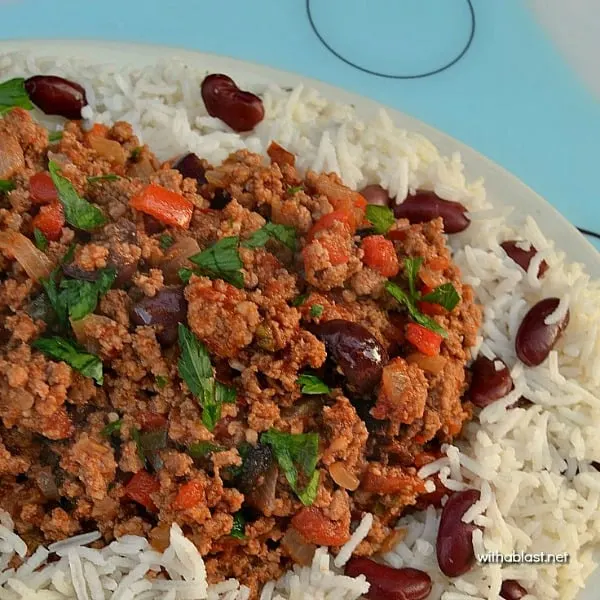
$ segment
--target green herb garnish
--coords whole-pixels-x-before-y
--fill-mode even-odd
[[[169,380],[168,379],[168,378],[161,375],[157,375],[155,378],[155,383],[159,389],[163,389],[167,384]]]
[[[178,364],[179,373],[202,408],[202,421],[209,431],[213,430],[220,418],[223,403],[235,402],[236,393],[234,389],[228,387],[215,380],[213,370],[207,349],[186,326],[180,323],[178,327],[179,343],[181,354]]]
[[[223,238],[210,247],[188,259],[198,267],[198,273],[209,277],[213,279],[222,279],[239,288],[243,288],[244,284],[244,279],[241,270],[243,266],[238,250],[239,238],[236,236]]]
[[[98,356],[87,352],[77,344],[58,336],[39,338],[33,341],[31,345],[51,358],[59,361],[63,361],[82,374],[95,380],[98,385],[103,385],[103,366],[101,361]]]
[[[317,318],[321,317],[324,310],[323,306],[319,304],[315,304],[311,306],[310,311],[310,316],[316,318]]]
[[[107,438],[111,437],[114,433],[120,432],[123,422],[122,418],[117,420],[109,423],[101,430],[101,435]]]
[[[392,210],[388,207],[368,204],[366,208],[366,216],[368,220],[373,226],[375,233],[380,234],[386,234],[396,221]]]
[[[133,427],[131,431],[132,438],[135,442],[137,446],[138,455],[145,466],[149,465],[154,471],[158,471],[163,466],[163,462],[158,452],[167,446],[167,429],[163,428],[150,431],[141,432]]]
[[[88,176],[87,181],[89,184],[93,184],[98,182],[107,181],[116,181],[120,179],[119,175],[113,174],[107,174],[105,175],[89,177]]]
[[[130,159],[133,160],[137,160],[139,157],[143,148],[144,147],[140,146],[133,149],[130,154]]]
[[[43,252],[47,249],[48,245],[48,241],[44,234],[37,228],[35,228],[33,233],[35,242],[37,248]]]
[[[262,227],[253,233],[249,239],[244,241],[241,245],[248,248],[257,248],[265,246],[267,242],[271,239],[278,241],[282,243],[291,250],[295,252],[296,246],[296,230],[290,226],[268,222]]]
[[[270,445],[278,463],[291,487],[305,506],[309,506],[313,503],[316,497],[319,481],[319,473],[316,469],[318,459],[319,437],[318,433],[296,434],[288,434],[272,429],[261,435],[261,443]],[[299,468],[309,481],[304,489],[299,488]]]
[[[454,287],[452,283],[446,283],[437,287],[431,292],[422,297],[422,300],[428,302],[437,304],[449,311],[452,311],[460,301],[460,296]]]
[[[232,528],[229,535],[234,538],[242,540],[246,538],[245,532],[245,528],[246,520],[241,512],[241,510],[233,515],[233,523]]]
[[[6,193],[11,191],[15,189],[15,187],[16,187],[14,183],[8,180],[4,180],[0,179],[0,193]]]
[[[182,268],[178,270],[178,275],[182,282],[186,284],[190,282],[189,281],[194,273],[195,272],[191,269],[187,268]]]
[[[301,392],[306,395],[327,394],[332,390],[318,377],[311,374],[306,373],[300,375],[297,379],[296,383],[301,387]]]
[[[79,229],[86,230],[93,230],[105,224],[106,219],[101,210],[97,207],[79,196],[70,181],[61,175],[59,166],[55,161],[50,161],[48,167],[53,182],[58,192],[59,199],[64,209],[66,222]]]
[[[206,457],[214,452],[221,452],[226,450],[222,447],[207,441],[203,441],[192,444],[187,448],[187,452],[193,459],[198,460]]]
[[[305,188],[304,187],[301,183],[301,185],[295,186],[291,186],[287,188],[287,195],[292,196],[301,191]]]
[[[301,306],[306,300],[308,298],[309,294],[301,294],[297,296],[292,300],[292,306],[297,307]]]
[[[416,282],[418,275],[419,270],[423,260],[421,257],[413,258],[407,257],[404,261],[404,266],[405,274],[407,278],[411,297],[413,299],[417,297]]]
[[[174,241],[174,239],[171,235],[165,234],[164,234],[160,236],[159,241],[160,249],[165,250],[169,248],[173,245]]]
[[[56,131],[54,132],[50,132],[48,133],[48,137],[49,143],[55,143],[60,141],[63,137],[63,131]]]
[[[1,83],[0,84],[0,115],[2,115],[17,107],[29,110],[33,109],[34,107],[30,100],[25,87],[25,82],[24,78],[14,78]]]

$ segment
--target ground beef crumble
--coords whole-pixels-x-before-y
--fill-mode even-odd
[[[436,312],[434,319],[447,332],[433,363],[406,339],[410,315],[385,292],[386,279],[365,257],[361,240],[368,228],[360,196],[344,187],[337,175],[308,172],[304,178],[289,161],[278,164],[243,149],[215,167],[202,160],[202,178],[183,178],[172,160],[163,164],[138,141],[128,123],[118,123],[101,134],[113,143],[114,157],[100,153],[77,121],[67,124],[61,141],[49,147],[47,133],[27,112],[17,108],[0,119],[0,162],[0,179],[11,179],[16,189],[0,196],[0,231],[12,231],[31,239],[39,204],[31,200],[30,177],[47,169],[48,158],[56,159],[77,193],[96,204],[108,220],[104,226],[85,234],[65,224],[45,251],[59,292],[66,277],[88,295],[103,268],[116,270],[112,288],[92,297],[89,313],[78,321],[68,312],[62,317],[40,281],[30,278],[9,250],[2,249],[0,261],[0,506],[10,513],[32,549],[97,527],[106,543],[125,534],[146,535],[158,551],[166,547],[170,525],[178,522],[205,558],[209,582],[233,576],[250,586],[255,599],[263,583],[279,576],[294,560],[284,536],[291,531],[308,545],[326,544],[335,551],[348,539],[360,514],[372,512],[375,525],[355,553],[370,556],[387,548],[396,518],[426,495],[424,483],[417,475],[416,458],[455,438],[472,415],[472,405],[462,397],[467,386],[465,370],[482,315],[449,252],[440,219],[417,225],[398,220],[392,243],[401,271],[392,281],[408,290],[404,266],[408,258],[422,258],[416,284],[430,288],[450,282],[461,297],[455,309]],[[372,389],[358,392],[318,329],[333,320],[357,324],[380,345],[386,357]],[[318,434],[315,474],[299,471],[293,488],[273,448],[263,437],[274,430],[282,435]],[[151,184],[165,188],[193,206],[190,227],[177,227],[165,217],[134,210],[129,201]],[[204,393],[183,380],[178,322],[183,323],[206,352],[210,377],[195,363]],[[81,362],[60,362],[34,346],[40,337],[59,336],[102,363],[102,380]],[[197,268],[187,258],[235,235],[240,243],[232,264],[218,258]],[[259,243],[252,243],[267,225],[295,233],[292,245],[271,234]],[[316,392],[302,387],[300,375],[315,376],[322,386]],[[299,499],[311,476],[318,484],[309,503]],[[243,537],[229,535],[240,514],[246,521]],[[211,402],[221,402],[213,424],[206,418]],[[235,391],[232,401],[223,403],[220,395],[229,387]],[[180,268],[195,271],[182,280]],[[89,181],[110,173],[119,177]]]

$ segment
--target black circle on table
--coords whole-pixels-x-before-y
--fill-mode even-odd
[[[314,19],[311,6],[313,0],[306,0],[306,11],[309,22],[313,31],[319,40],[325,47],[330,52],[340,60],[349,65],[365,73],[384,78],[404,80],[420,79],[432,76],[443,72],[449,69],[463,58],[471,46],[475,35],[476,27],[476,20],[474,8],[471,0],[465,0],[469,11],[470,21],[470,31],[464,46],[457,55],[448,62],[437,68],[425,72],[412,74],[398,74],[386,73],[370,69],[362,66],[350,60],[334,49],[325,39],[319,30]]]

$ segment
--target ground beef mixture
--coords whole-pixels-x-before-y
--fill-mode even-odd
[[[292,155],[272,144],[268,158],[240,150],[216,167],[191,155],[161,164],[125,123],[84,131],[78,122],[69,122],[57,143],[24,111],[16,108],[0,120],[0,179],[8,183],[0,193],[0,506],[9,512],[30,548],[99,528],[106,543],[123,534],[147,535],[157,550],[166,548],[171,523],[178,523],[204,556],[211,583],[233,576],[256,591],[295,562],[307,563],[317,545],[328,545],[335,554],[366,511],[374,514],[374,526],[355,554],[370,555],[391,547],[395,520],[404,512],[440,500],[439,481],[434,492],[416,474],[419,467],[438,456],[440,445],[459,435],[473,408],[465,398],[465,366],[480,323],[480,310],[449,254],[440,219],[417,225],[393,218],[384,228],[371,217],[363,197],[345,187],[334,174],[297,173]],[[65,203],[65,184],[95,210],[96,225],[79,226]],[[459,294],[450,305],[431,292],[441,287]]]

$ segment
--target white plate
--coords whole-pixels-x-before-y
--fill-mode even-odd
[[[192,66],[212,72],[223,72],[233,77],[258,83],[274,82],[282,86],[294,86],[301,83],[317,89],[325,96],[334,101],[355,105],[358,115],[364,118],[374,115],[382,106],[374,101],[321,82],[298,75],[225,57],[173,48],[151,45],[82,41],[36,40],[0,41],[0,54],[13,51],[29,51],[41,55],[68,58],[75,57],[94,63],[109,63],[126,66],[143,66],[152,64],[161,59],[178,58]],[[571,262],[583,263],[587,272],[594,278],[600,279],[600,254],[559,212],[527,186],[511,174],[476,151],[445,134],[404,113],[386,107],[387,112],[396,124],[400,127],[423,134],[437,146],[444,155],[460,151],[469,178],[484,177],[489,199],[496,205],[507,205],[516,207],[520,214],[528,214],[534,217],[545,235],[554,240],[558,249],[563,250]],[[594,600],[599,597],[593,588],[600,589],[600,572],[596,572],[577,600]]]

